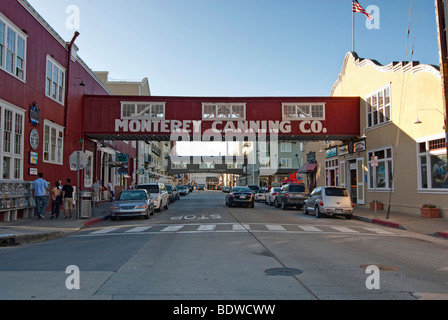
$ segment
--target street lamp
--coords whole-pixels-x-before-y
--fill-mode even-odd
[[[246,187],[248,184],[248,161],[249,147],[249,143],[246,141],[243,147],[244,163],[244,167],[245,183]]]

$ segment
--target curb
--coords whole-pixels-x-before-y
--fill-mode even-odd
[[[437,235],[436,236],[448,239],[448,232],[439,232],[435,234]]]
[[[379,224],[380,225],[398,229],[403,230],[407,230],[405,227],[397,223],[383,220],[379,219],[362,217],[363,216],[353,216],[354,219],[375,224]]]
[[[63,238],[68,232],[56,231],[54,232],[50,232],[34,234],[12,235],[10,235],[14,237],[13,241],[8,242],[8,245],[18,245],[35,244],[58,239]],[[91,219],[83,223],[83,225],[78,229],[80,230],[87,227],[103,221],[108,219],[111,217],[108,215],[103,217]]]

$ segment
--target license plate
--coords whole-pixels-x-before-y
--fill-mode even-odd
[[[246,199],[246,197],[245,196],[241,196],[238,198],[242,199]]]
[[[336,209],[335,212],[338,213],[343,213],[343,210],[341,209]]]

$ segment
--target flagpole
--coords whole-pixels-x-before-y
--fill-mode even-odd
[[[355,52],[355,14],[356,13],[352,12],[352,52]]]

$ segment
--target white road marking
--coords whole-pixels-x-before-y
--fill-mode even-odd
[[[216,229],[217,225],[202,225],[196,230],[199,231],[214,231]]]
[[[183,225],[177,225],[173,226],[169,226],[161,230],[161,232],[176,232],[180,230],[185,226]]]
[[[250,226],[247,224],[234,224],[233,227],[233,231],[243,231],[250,230]]]
[[[330,227],[333,229],[340,232],[345,233],[359,233],[358,231],[345,227]]]
[[[279,225],[266,225],[266,228],[270,231],[286,231],[286,230],[283,226]]]
[[[91,233],[92,234],[103,234],[110,233],[119,229],[120,229],[120,227],[116,227],[114,228],[106,228],[99,230],[96,231]]]
[[[313,226],[300,226],[298,227],[304,231],[309,232],[323,232],[322,230],[317,228]]]
[[[143,232],[153,227],[151,226],[147,227],[136,227],[125,232],[128,233],[138,233]]]

